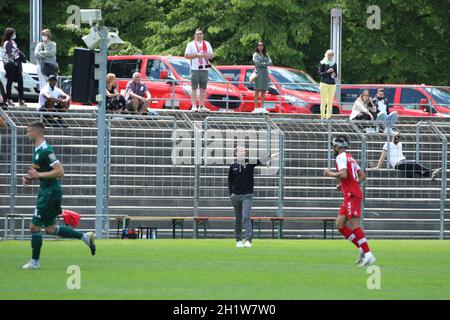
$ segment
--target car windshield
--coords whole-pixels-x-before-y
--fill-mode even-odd
[[[312,78],[307,75],[307,74],[300,71],[296,71],[278,68],[270,68],[269,73],[275,78],[277,82],[279,82],[283,88],[292,90],[296,90],[314,92],[320,92],[318,87]],[[308,85],[309,82],[312,85]]]
[[[448,107],[450,107],[450,88],[434,88],[428,87],[424,89],[432,96],[432,98],[439,104],[443,104],[447,106]]]
[[[168,58],[168,59],[171,64],[179,75],[184,78],[190,80],[190,64],[188,60],[184,58],[172,57]],[[226,82],[226,80],[223,76],[219,71],[213,67],[212,66],[209,70],[208,75],[208,80],[212,82]]]

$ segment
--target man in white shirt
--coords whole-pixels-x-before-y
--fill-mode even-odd
[[[39,103],[41,110],[46,111],[67,111],[70,105],[70,96],[64,92],[64,91],[57,87],[57,77],[54,75],[50,75],[48,79],[48,84],[41,89],[39,97]]]
[[[204,106],[204,102],[205,98],[208,79],[208,72],[211,66],[210,61],[214,56],[212,48],[209,42],[204,39],[203,31],[200,29],[195,30],[195,37],[194,41],[188,43],[185,52],[185,58],[190,60],[191,74],[191,93],[192,111],[203,111],[208,112],[210,110]],[[196,93],[197,88],[200,88],[200,106],[198,109],[196,103],[197,98]]]
[[[411,178],[417,177],[424,178],[430,178],[435,179],[441,168],[436,169],[432,171],[428,168],[421,164],[413,160],[407,160],[403,153],[402,147],[402,143],[398,141],[400,141],[400,136],[401,135],[397,134],[392,137],[392,142],[389,143],[389,155],[388,160],[392,168],[397,170],[404,171],[406,175],[406,177]],[[383,147],[383,150],[377,165],[373,170],[379,170],[384,160],[387,156],[388,147],[386,142]]]

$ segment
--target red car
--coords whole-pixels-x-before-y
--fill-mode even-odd
[[[302,71],[290,68],[273,66],[269,68],[270,87],[266,95],[266,100],[265,105],[267,110],[271,112],[280,112],[280,104],[282,113],[320,114],[320,105],[321,101],[319,89],[319,84],[313,80],[313,78],[306,73]],[[249,78],[254,69],[254,65],[236,65],[232,66],[216,66],[216,68],[222,72],[227,80],[231,81],[242,93],[243,103],[242,109],[248,112],[254,110],[254,84],[249,82]],[[333,104],[333,114],[343,113],[336,98]]]
[[[372,98],[376,96],[376,92],[377,88],[384,88],[385,96],[389,102],[391,111],[397,111],[400,116],[408,116],[425,117],[429,116],[436,117],[450,117],[450,87],[438,87],[411,85],[384,84],[380,85],[372,84],[367,85],[342,85],[341,90],[341,102],[346,110],[351,110],[353,103],[359,95],[362,90],[368,89]]]
[[[114,73],[118,81],[118,88],[119,92],[125,89],[127,84],[131,79],[133,72],[139,72],[142,76],[142,80],[148,88],[153,98],[151,107],[157,109],[167,108],[172,109],[190,110],[192,106],[190,99],[191,88],[190,77],[190,64],[188,60],[183,57],[171,56],[149,55],[133,55],[131,56],[109,56],[107,67],[108,73]],[[212,111],[228,110],[243,111],[240,109],[242,102],[241,95],[238,89],[233,85],[227,82],[221,73],[213,67],[209,70],[209,78],[208,87],[206,91],[206,97],[205,106]]]

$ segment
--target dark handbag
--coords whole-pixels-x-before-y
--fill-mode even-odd
[[[41,69],[42,74],[43,74],[48,77],[51,75],[58,75],[59,69],[59,65],[55,62],[44,62]]]
[[[25,55],[22,51],[19,50],[19,57],[18,62],[23,63],[27,63],[27,59]]]

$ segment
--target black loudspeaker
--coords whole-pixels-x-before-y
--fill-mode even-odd
[[[81,48],[76,48],[74,52],[73,59],[72,82],[72,101],[77,103],[90,104],[96,102],[95,96],[98,94],[98,80],[94,80],[95,66],[95,52],[92,50]]]

